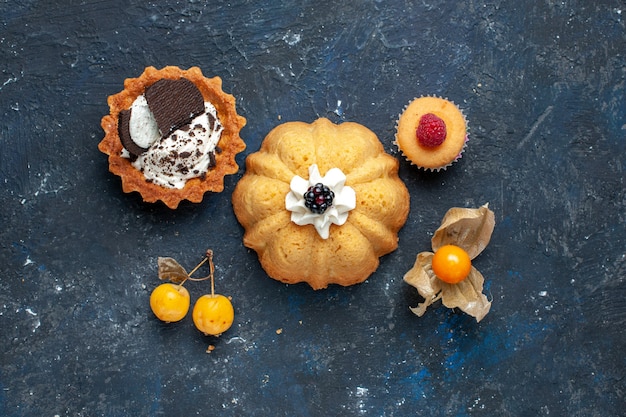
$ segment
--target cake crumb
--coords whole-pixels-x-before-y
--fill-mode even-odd
[[[284,331],[282,330],[284,329],[280,328],[276,330],[276,334],[280,334]]]
[[[215,350],[215,346],[213,345],[209,345],[206,351],[206,353],[210,353],[209,354],[214,350]]]

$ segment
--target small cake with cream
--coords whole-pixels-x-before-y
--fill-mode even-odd
[[[345,122],[337,125],[322,117],[312,123],[290,122],[277,126],[265,138],[259,150],[246,158],[246,173],[238,183],[232,197],[234,212],[244,229],[244,245],[256,251],[261,265],[270,277],[285,283],[307,282],[313,289],[322,289],[333,283],[346,286],[364,282],[379,266],[380,257],[395,250],[398,245],[398,232],[407,219],[409,208],[409,192],[398,175],[398,160],[385,152],[382,144],[372,131],[357,123]]]
[[[176,67],[167,67],[161,70],[150,67],[138,78],[126,80],[124,91],[109,97],[110,114],[103,118],[102,125],[106,134],[98,148],[109,156],[109,170],[122,178],[123,191],[127,192],[138,191],[146,202],[163,201],[169,208],[176,208],[183,199],[198,203],[207,191],[219,192],[223,190],[223,175],[236,173],[238,169],[234,156],[245,149],[245,144],[238,134],[245,123],[245,119],[236,113],[234,97],[223,92],[219,76],[207,80],[198,68],[183,70]]]

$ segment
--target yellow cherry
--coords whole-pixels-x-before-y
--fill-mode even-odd
[[[198,330],[207,335],[211,335],[218,336],[230,328],[234,320],[234,309],[229,298],[219,294],[205,294],[198,299],[194,306],[192,314],[194,324]]]
[[[156,287],[152,292],[150,298],[150,305],[152,310],[156,317],[165,322],[175,322],[179,321],[185,317],[190,307],[190,296],[188,290],[181,285],[177,285],[170,283],[165,283]]]

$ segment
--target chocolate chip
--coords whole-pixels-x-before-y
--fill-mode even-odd
[[[133,141],[131,137],[129,128],[131,115],[131,110],[123,110],[119,113],[118,124],[118,133],[122,144],[125,149],[135,158],[148,150],[139,146]]]
[[[214,129],[216,119],[215,118],[211,113],[207,113],[208,118],[209,122],[209,128],[212,132]]]
[[[201,93],[193,83],[185,78],[176,80],[164,79],[158,81],[147,88],[145,94],[148,105],[154,116],[160,131],[163,136],[167,136],[174,131],[187,124],[198,115],[204,113],[204,99]]]

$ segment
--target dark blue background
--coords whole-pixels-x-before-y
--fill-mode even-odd
[[[6,1],[0,4],[0,414],[5,416],[624,416],[626,360],[626,6],[620,1]],[[326,116],[335,122],[356,121],[376,132],[387,151],[400,158],[393,144],[397,116],[416,95],[440,95],[455,101],[469,118],[470,143],[464,157],[444,173],[421,173],[402,159],[400,173],[411,193],[411,215],[401,232],[398,250],[385,257],[376,273],[364,284],[315,292],[304,285],[287,286],[267,278],[253,253],[242,246],[242,232],[229,202],[235,183],[242,176],[245,156],[256,151],[270,128],[292,119],[309,122]],[[108,112],[106,97],[123,89],[124,78],[138,76],[146,66],[199,66],[207,76],[222,76],[225,90],[237,98],[237,110],[249,121],[241,133],[249,148],[239,158],[241,173],[227,178],[224,193],[207,195],[201,204],[184,203],[174,212],[159,204],[144,204],[137,195],[124,195],[119,179],[109,173],[106,157],[96,148],[103,135],[99,119]],[[488,201],[496,216],[496,228],[489,246],[473,263],[487,279],[485,292],[494,301],[491,311],[480,324],[462,313],[435,306],[419,319],[408,310],[422,300],[402,279],[418,253],[430,248],[430,238],[448,207],[477,207]],[[217,291],[232,296],[236,311],[235,325],[219,339],[207,338],[195,330],[189,318],[178,324],[162,324],[151,315],[147,298],[157,283],[157,256],[173,256],[190,269],[208,248],[215,249]],[[205,282],[188,285],[193,299],[210,290]]]

